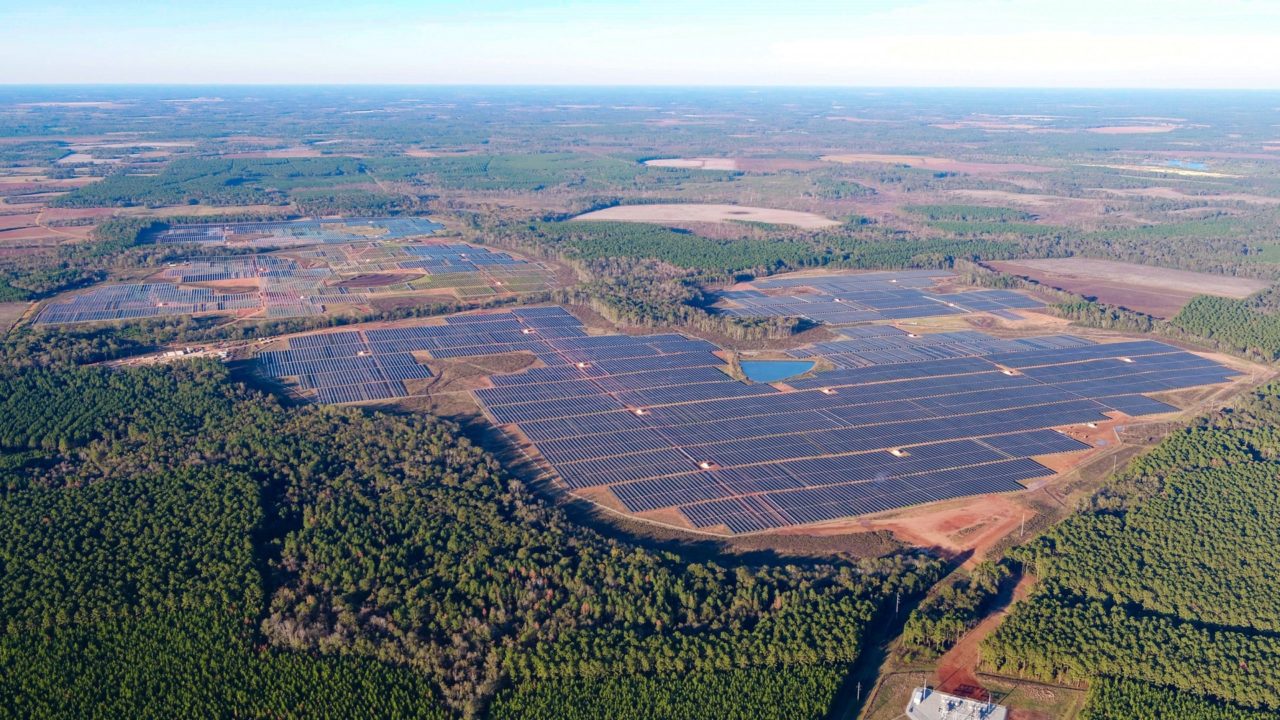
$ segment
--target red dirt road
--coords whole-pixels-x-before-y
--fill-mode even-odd
[[[1007,614],[1010,605],[1025,598],[1036,582],[1036,578],[1024,573],[1012,591],[1010,600],[985,618],[939,659],[935,680],[940,691],[963,696],[986,699],[986,692],[975,675],[980,661],[980,643],[997,628]]]

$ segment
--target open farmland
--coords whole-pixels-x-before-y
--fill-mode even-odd
[[[473,394],[489,419],[530,443],[572,493],[651,521],[716,533],[744,533],[815,523],[971,495],[1017,491],[1057,473],[1047,456],[1088,451],[1092,446],[1057,429],[1179,411],[1145,394],[1229,381],[1237,373],[1210,360],[1152,341],[1097,342],[1064,334],[1003,339],[975,331],[919,334],[884,325],[862,325],[838,331],[838,339],[791,350],[791,357],[823,361],[828,369],[772,384],[735,381],[718,346],[679,334],[589,336],[576,318],[557,306],[451,317],[441,325],[387,328],[302,337],[286,350],[262,354],[260,371],[277,378],[295,378],[300,389],[322,403],[391,399],[410,393],[403,380],[429,378],[432,372],[414,362],[517,353],[533,354],[537,364],[515,373],[495,375]],[[887,316],[902,318],[1033,306],[992,290],[958,293],[938,303],[916,288],[902,289],[927,305],[903,305],[895,299],[896,283],[918,284],[919,274],[871,273],[852,291],[837,278],[796,280],[866,303],[877,293]]]
[[[1140,265],[1090,258],[1055,258],[1044,259],[992,262],[992,266],[1005,272],[1030,278],[1042,284],[1162,318],[1171,317],[1196,295],[1210,295],[1240,299],[1267,288],[1269,283],[1257,279],[1216,275]]]
[[[658,204],[620,205],[579,215],[573,220],[590,221],[611,221],[662,224],[748,222],[795,226],[804,229],[817,229],[839,225],[837,221],[811,213],[789,210],[722,204]]]

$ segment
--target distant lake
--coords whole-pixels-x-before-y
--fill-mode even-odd
[[[808,371],[814,366],[814,362],[810,361],[742,361],[740,365],[747,378],[755,382],[766,383],[780,381]]]
[[[1182,169],[1197,170],[1207,170],[1209,166],[1205,163],[1185,160],[1171,160],[1164,163],[1168,166]]]

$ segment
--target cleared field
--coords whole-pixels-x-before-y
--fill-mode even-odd
[[[7,332],[21,317],[29,307],[29,303],[23,302],[2,302],[0,305],[0,334]]]
[[[723,204],[648,204],[644,205],[621,205],[591,212],[575,217],[574,221],[610,221],[673,224],[696,222],[722,223],[733,221],[745,221],[795,226],[806,229],[816,229],[838,225],[837,221],[809,212]]]
[[[1164,123],[1162,124],[1143,124],[1104,126],[1088,128],[1088,132],[1105,135],[1159,134],[1171,132],[1180,126]]]
[[[731,171],[738,169],[738,162],[732,158],[663,158],[644,161],[645,166],[659,167]]]
[[[1159,173],[1189,177],[1224,178],[1238,178],[1240,175],[1159,165],[1104,164],[1084,164],[1083,167],[1096,167],[1130,172]]]
[[[898,154],[854,153],[826,155],[820,158],[825,161],[848,164],[863,163],[872,163],[901,165],[942,172],[950,172],[974,174],[991,174],[1021,172],[1048,172],[1055,169],[1047,166],[1019,163],[995,163],[963,161],[949,158]]]
[[[1058,259],[1023,260],[990,263],[1000,271],[1027,277],[1043,284],[1158,317],[1171,317],[1195,295],[1206,294],[1239,299],[1266,288],[1269,283],[1255,279],[1223,276],[1087,258],[1062,258]]]

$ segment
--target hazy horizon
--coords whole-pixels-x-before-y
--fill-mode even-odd
[[[0,2],[0,84],[378,85],[549,86],[1154,89],[1280,89],[1280,4],[1245,0],[1205,3],[1192,0],[1147,0],[1020,3],[1003,0],[915,0],[910,2],[801,0],[783,6],[768,2],[567,2],[408,2],[396,0],[351,4],[328,0],[259,4],[234,0],[214,6],[173,5],[155,0],[107,0],[87,7],[63,1],[24,5],[6,0]]]

